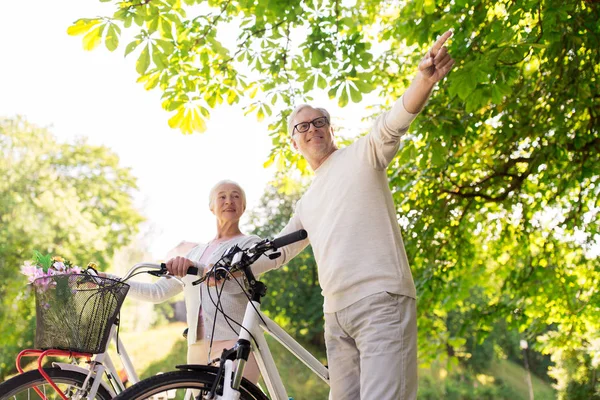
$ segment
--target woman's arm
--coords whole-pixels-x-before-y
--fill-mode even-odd
[[[154,282],[150,283],[140,282],[130,280],[126,283],[130,285],[129,295],[133,298],[138,300],[147,301],[154,303],[161,303],[173,297],[183,291],[183,287],[179,282],[174,279],[164,277]],[[114,279],[119,279],[118,276],[110,274],[104,274],[108,277]]]

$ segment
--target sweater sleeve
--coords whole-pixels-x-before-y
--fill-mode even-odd
[[[180,283],[173,279],[163,277],[155,282],[149,283],[139,282],[131,280],[127,282],[130,286],[129,295],[133,298],[138,300],[147,301],[154,303],[161,303],[173,297],[183,291],[183,287]]]
[[[286,264],[303,250],[310,244],[309,238],[283,247],[278,250],[281,254],[281,256],[274,260],[270,260],[265,254],[255,262],[252,267],[252,270],[255,275],[259,275],[270,270],[278,268]],[[289,222],[277,236],[278,237],[294,232],[303,228],[300,218],[296,212]],[[296,211],[298,210],[299,202],[296,207]]]
[[[367,150],[368,161],[373,168],[380,170],[387,168],[399,149],[401,136],[406,133],[411,123],[418,114],[412,114],[405,110],[402,97],[395,102],[390,110],[384,113],[377,118],[369,134],[365,137]]]

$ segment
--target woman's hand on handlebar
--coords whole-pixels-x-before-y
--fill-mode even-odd
[[[187,275],[188,268],[195,266],[194,262],[184,257],[176,256],[178,257],[171,258],[166,264],[167,269],[170,274],[178,277],[182,277]]]

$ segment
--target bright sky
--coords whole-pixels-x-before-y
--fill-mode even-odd
[[[106,145],[119,155],[122,165],[131,167],[140,189],[136,201],[152,228],[151,253],[157,258],[163,258],[167,251],[183,240],[194,241],[208,241],[215,233],[214,217],[208,210],[208,193],[213,184],[222,179],[234,179],[246,189],[249,209],[256,205],[273,173],[262,168],[271,146],[267,131],[267,120],[259,124],[254,117],[244,117],[241,107],[222,107],[213,111],[206,134],[183,135],[167,126],[169,114],[161,109],[159,91],[147,91],[136,82],[135,57],[124,59],[124,47],[120,46],[113,54],[103,47],[88,53],[82,49],[81,36],[69,37],[65,30],[78,18],[104,15],[112,10],[112,3],[104,4],[96,0],[63,0],[56,2],[29,0],[4,2],[0,6],[0,49],[2,56],[0,67],[0,116],[10,117],[21,114],[34,124],[48,127],[60,142],[71,141],[77,137],[87,137],[90,143]],[[351,107],[346,115],[358,115]]]

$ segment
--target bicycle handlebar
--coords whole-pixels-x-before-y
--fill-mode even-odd
[[[280,237],[276,238],[271,242],[273,249],[277,249],[291,244],[305,239],[308,237],[306,230],[302,229]]]
[[[306,231],[302,229],[272,240],[266,239],[247,249],[241,249],[236,246],[229,249],[219,262],[214,265],[215,276],[218,280],[226,276],[227,272],[232,273],[239,271],[243,271],[246,275],[249,281],[254,280],[252,272],[249,267],[265,253],[271,250],[276,250],[280,248],[305,239],[308,236]],[[208,279],[208,274],[192,283],[197,285]],[[282,253],[275,253],[268,256],[272,259],[277,258]]]
[[[155,263],[147,263],[145,262],[136,264],[132,267],[122,279],[122,281],[126,281],[137,271],[144,268],[147,272],[156,276],[171,276],[173,275],[168,275],[168,271],[164,262],[159,264]],[[198,275],[198,268],[193,266],[188,268],[187,275]]]
[[[249,266],[265,253],[270,250],[276,250],[280,248],[305,239],[308,237],[306,230],[302,229],[272,240],[266,239],[247,249],[240,249],[236,247],[230,249],[228,254],[220,262],[215,265],[216,268],[220,268],[231,269],[231,272],[243,269]],[[145,269],[149,273],[156,276],[167,276],[177,278],[169,274],[165,263],[158,264],[154,263],[138,263],[133,266],[121,280],[126,281],[133,276],[135,272],[141,269]],[[187,275],[198,275],[199,271],[197,267],[192,266],[188,268]],[[206,275],[193,284],[197,284],[202,282],[207,279]],[[235,258],[236,253],[242,253],[241,257]],[[232,267],[234,260],[236,261]]]

